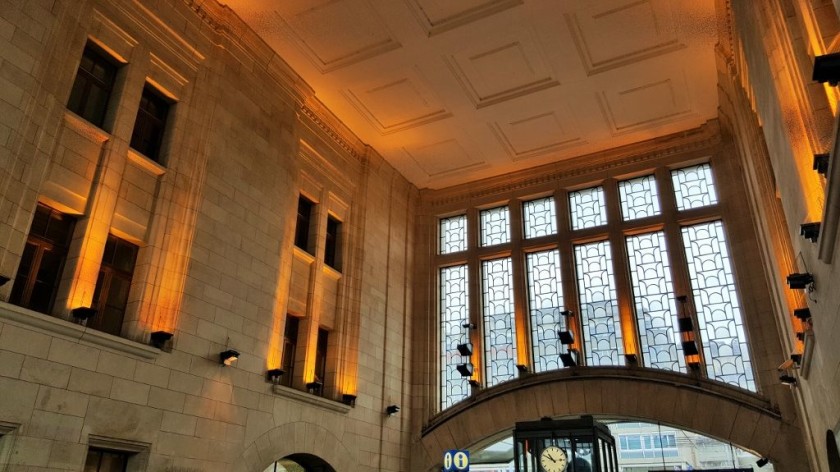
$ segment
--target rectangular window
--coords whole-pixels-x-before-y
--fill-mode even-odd
[[[67,106],[68,109],[93,124],[101,128],[103,125],[114,84],[118,67],[115,65],[115,61],[90,42],[85,48],[70,95]]]
[[[160,152],[171,102],[161,96],[159,92],[147,84],[143,90],[131,140],[130,147],[156,162],[160,162]]]
[[[311,253],[309,246],[309,237],[311,225],[312,210],[314,205],[313,202],[301,195],[299,198],[298,205],[296,226],[295,235],[295,245],[304,250]]]
[[[756,390],[750,356],[737,294],[735,289],[734,276],[721,220],[682,228],[684,247],[690,275],[694,301],[703,347],[708,377],[752,391]]]
[[[523,202],[523,218],[525,239],[529,239],[549,235],[553,235],[557,233],[557,227],[555,201],[553,197],[546,197],[529,201]]]
[[[442,409],[446,409],[466,398],[469,394],[468,379],[461,376],[456,369],[458,364],[469,362],[468,358],[462,357],[457,349],[457,345],[469,342],[469,330],[463,326],[469,322],[468,273],[466,265],[440,268],[440,286],[441,342],[441,399]]]
[[[72,236],[75,219],[39,203],[36,210],[9,300],[10,303],[47,314],[51,312]]]
[[[291,388],[294,374],[295,358],[295,352],[297,348],[299,328],[300,323],[298,318],[287,314],[284,335],[282,369],[284,372],[280,384]]]
[[[83,472],[125,472],[126,470],[129,457],[128,453],[118,451],[90,448],[86,460]]]
[[[120,335],[138,251],[138,246],[109,234],[93,297],[92,305],[98,312],[88,323],[88,327],[116,335]]]
[[[659,215],[661,212],[656,183],[654,175],[649,175],[641,177],[622,181],[618,183],[622,215],[624,221],[627,221]]]
[[[603,187],[600,186],[569,193],[569,197],[572,229],[576,230],[600,226],[607,224],[606,205],[605,196]]]
[[[643,360],[645,366],[685,373],[685,361],[679,337],[677,315],[669,262],[664,232],[657,232],[627,237],[626,241],[635,307]]]
[[[561,368],[559,355],[563,352],[557,331],[568,331],[566,319],[561,313],[565,308],[562,291],[560,257],[558,249],[554,249],[543,252],[526,254],[529,300],[529,308],[531,320],[532,340],[535,372],[543,372]]]
[[[508,243],[510,240],[509,208],[505,206],[480,211],[481,243],[482,246],[489,246]]]
[[[672,178],[675,194],[677,207],[680,211],[712,205],[717,204],[718,200],[715,186],[710,165],[708,163],[699,165],[678,169],[672,171]]]
[[[465,214],[451,217],[440,219],[440,241],[439,254],[447,254],[465,251],[467,248],[467,218]]]
[[[334,269],[339,270],[338,251],[340,235],[341,222],[331,216],[329,216],[327,220],[327,227],[324,260],[326,264]]]
[[[483,309],[485,348],[486,386],[489,387],[516,378],[516,334],[514,316],[512,261],[510,257],[482,262]]]
[[[315,380],[321,382],[320,391],[316,394],[323,395],[325,383],[327,363],[328,339],[329,332],[321,328],[318,329],[315,363]]]
[[[609,365],[622,365],[623,347],[617,296],[613,271],[610,245],[607,240],[583,245],[575,246],[575,250],[582,326],[587,366]]]

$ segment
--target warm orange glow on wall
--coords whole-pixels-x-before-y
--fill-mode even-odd
[[[83,243],[72,280],[67,299],[67,311],[77,307],[89,307],[91,306],[101,263],[102,256],[104,252],[104,241],[99,241],[93,238],[88,238]]]
[[[628,306],[622,306],[620,309],[620,319],[622,334],[623,345],[625,354],[638,354],[638,349],[634,327],[635,321],[632,309]]]
[[[282,364],[282,335],[285,324],[285,316],[282,316],[280,312],[275,312],[273,319],[271,332],[268,345],[268,350],[266,354],[266,369],[270,369],[279,368]]]

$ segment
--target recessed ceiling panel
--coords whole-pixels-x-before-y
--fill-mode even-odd
[[[636,131],[643,128],[657,126],[678,119],[691,112],[691,107],[684,76],[677,76],[640,84],[629,88],[617,88],[602,92],[600,96],[600,104],[612,129],[613,134],[617,134]]]
[[[522,0],[460,0],[456,1],[448,0],[406,0],[406,2],[413,11],[429,36],[469,23],[518,5],[522,4]]]
[[[369,121],[384,135],[412,128],[420,125],[447,118],[451,115],[421,77],[413,69],[403,73],[387,77],[359,86],[350,88],[345,93],[348,99],[358,110]]]
[[[567,21],[587,72],[591,75],[685,47],[678,38],[675,26],[671,0],[635,0],[607,1],[602,0],[588,3],[586,8],[578,12],[567,14]]]
[[[479,42],[447,58],[448,65],[477,108],[488,106],[543,90],[560,84],[552,73],[534,37],[526,30],[522,30],[514,37],[489,38],[485,41]]]
[[[315,4],[309,3],[306,8],[301,8],[300,2],[279,3],[277,13],[289,27],[307,55],[323,74],[401,47],[400,43],[392,36],[386,24],[367,0],[335,0]]]
[[[512,159],[516,160],[539,156],[583,143],[580,137],[569,128],[575,128],[570,124],[564,125],[557,111],[549,111],[509,121],[491,123],[492,130]]]
[[[456,172],[468,170],[484,166],[484,162],[474,157],[455,139],[451,139],[433,144],[412,149],[402,148],[426,174],[430,178],[439,177]]]

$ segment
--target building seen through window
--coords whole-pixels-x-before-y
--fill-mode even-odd
[[[639,361],[642,366],[687,373],[690,365],[699,365],[706,377],[752,391],[756,388],[724,227],[718,208],[718,200],[710,164],[701,164],[617,181],[609,180],[595,186],[522,201],[521,220],[514,221],[508,205],[478,211],[477,221],[470,223],[466,214],[442,217],[439,221],[439,288],[441,409],[445,409],[470,396],[468,381],[455,368],[466,361],[456,347],[467,342],[478,343],[470,362],[481,367],[481,384],[488,387],[516,378],[517,350],[527,348],[532,354],[530,369],[538,373],[562,368],[561,353],[580,364],[591,366],[625,366],[626,332],[637,332]],[[525,291],[527,323],[516,324],[516,288],[522,286]],[[630,331],[624,326],[618,309],[625,295],[633,308],[635,324]],[[680,329],[680,318],[690,318],[699,336],[687,344]],[[469,226],[478,227],[480,247],[499,247],[491,252],[466,245]],[[629,274],[629,293],[618,292],[618,274]],[[568,198],[568,214],[561,214],[554,200],[560,195]],[[481,336],[473,339],[463,326],[472,322],[481,327]],[[479,293],[470,293],[469,273],[479,274]],[[691,291],[687,294],[674,293],[675,276]],[[510,243],[514,230],[524,236],[517,250]],[[480,313],[470,313],[470,299],[478,296]],[[517,326],[529,326],[528,336],[517,336]],[[690,212],[702,208],[705,215],[700,221]],[[686,269],[675,273],[675,259]],[[686,295],[686,304],[677,304],[679,295]],[[662,188],[674,189],[669,195],[663,194]],[[572,262],[564,270],[564,258]],[[529,345],[516,345],[526,339]]]

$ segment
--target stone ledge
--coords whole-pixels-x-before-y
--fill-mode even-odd
[[[279,385],[274,385],[272,388],[273,393],[299,402],[317,406],[323,408],[340,413],[346,414],[350,411],[352,407],[339,402],[321,397],[316,395]]]
[[[7,322],[18,326],[35,330],[50,335],[72,340],[88,346],[105,349],[136,358],[151,360],[159,356],[160,350],[147,345],[75,324],[65,320],[33,311],[4,302],[0,302],[0,321]]]

